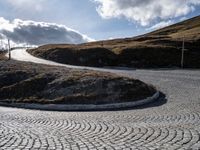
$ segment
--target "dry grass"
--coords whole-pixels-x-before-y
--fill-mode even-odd
[[[7,53],[0,51],[0,61],[5,60],[9,59],[4,55]]]
[[[193,18],[192,18],[182,22],[170,26],[156,31],[149,34],[150,35],[166,35],[170,37],[174,40],[182,40],[183,36],[184,37],[186,41],[195,41],[200,39],[200,16],[198,16]]]
[[[104,73],[93,71],[88,71],[72,69],[68,69],[63,67],[55,67],[51,66],[28,63],[19,62],[11,60],[12,61],[0,61],[0,101],[10,102],[14,100],[16,102],[51,104],[101,104],[121,102],[128,101],[134,101],[145,98],[154,94],[155,90],[153,87],[146,84],[138,80],[118,76],[114,74],[108,73]]]

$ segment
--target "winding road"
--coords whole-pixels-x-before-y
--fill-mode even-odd
[[[0,107],[0,149],[6,150],[13,149],[49,149],[53,150],[70,149],[87,149],[91,150],[98,149],[116,149],[151,150],[155,149],[162,150],[168,149],[173,150],[177,149],[186,150],[192,149],[196,150],[200,149],[200,70],[117,70],[101,69],[104,71],[109,71],[136,78],[155,85],[158,89],[164,93],[166,97],[155,103],[129,110],[120,111],[90,112],[57,112],[19,109],[15,108],[8,108]],[[48,61],[35,58],[26,53],[24,50],[16,50],[12,52],[12,57],[17,60],[30,61],[40,63],[48,63],[52,65],[61,65],[56,63],[53,64]],[[87,67],[86,69],[91,69]]]

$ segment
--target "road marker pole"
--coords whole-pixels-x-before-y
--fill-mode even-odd
[[[1,37],[1,50],[3,50],[3,41]]]
[[[185,44],[185,40],[183,36],[182,49],[181,62],[181,68],[185,67],[184,66],[184,58]]]
[[[9,60],[11,60],[11,54],[10,50],[11,50],[10,44],[10,40],[8,38],[8,48]]]

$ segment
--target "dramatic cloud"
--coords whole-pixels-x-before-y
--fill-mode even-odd
[[[93,0],[98,3],[99,6],[97,8],[98,13],[104,18],[113,18],[124,17],[128,19],[129,20],[140,23],[142,26],[146,26],[153,22],[157,20],[166,20],[174,18],[183,16],[195,10],[195,6],[200,5],[200,0]]]
[[[0,18],[0,34],[4,37],[9,38],[12,42],[22,44],[22,43],[26,43],[32,45],[38,45],[47,44],[52,43],[50,44],[57,43],[81,43],[91,41],[93,40],[84,35],[74,30],[70,29],[63,25],[60,25],[52,23],[39,22],[29,21],[24,21],[19,19],[15,19],[15,20],[11,22],[2,18]]]

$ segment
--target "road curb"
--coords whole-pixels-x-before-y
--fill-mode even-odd
[[[36,104],[18,103],[11,104],[3,103],[1,101],[0,106],[12,107],[30,109],[42,110],[55,111],[92,111],[109,110],[124,109],[129,108],[146,104],[150,103],[154,101],[159,98],[160,94],[160,92],[158,91],[150,97],[145,98],[147,99],[139,100],[134,102],[130,102],[111,104],[93,105],[94,104],[78,105],[71,105],[53,104]]]

